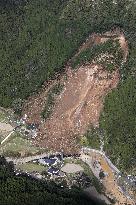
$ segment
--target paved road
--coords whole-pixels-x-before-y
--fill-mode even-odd
[[[84,152],[89,152],[87,153],[92,152],[94,152],[99,154],[103,156],[106,161],[109,165],[111,169],[115,172],[119,174],[120,172],[117,167],[114,166],[111,161],[105,154],[105,153],[98,150],[85,147],[86,148],[82,148],[83,153]]]
[[[31,161],[38,159],[39,159],[50,156],[50,155],[54,155],[61,154],[56,152],[57,153],[50,153],[50,154],[46,152],[47,153],[43,153],[39,155],[32,156],[21,158],[14,158],[6,157],[6,159],[9,163],[9,161],[13,161],[13,162],[15,165],[20,164],[21,164]]]
[[[93,162],[96,161],[100,161],[101,167],[104,172],[105,172],[109,174],[102,180],[102,182],[106,188],[106,190],[114,196],[115,196],[118,201],[116,204],[125,204],[127,199],[127,201],[130,205],[135,204],[133,199],[127,194],[129,193],[124,192],[118,185],[115,178],[115,174],[119,174],[120,172],[105,155],[106,154],[98,150],[87,148],[83,148],[81,154],[81,159],[88,164],[91,169],[96,177],[99,179],[99,175],[100,169],[99,169],[95,166],[94,168],[93,166]]]
[[[51,155],[56,155],[61,153],[41,153],[43,154],[28,157],[20,158],[12,158],[6,157],[6,160],[9,161],[13,161],[14,164],[21,164],[31,161],[42,158],[47,157]],[[102,155],[103,161],[104,159],[107,163],[109,167],[112,171],[113,172],[118,174],[119,173],[121,172],[112,164],[112,162],[106,157],[105,153],[102,152],[98,150],[87,148],[82,148],[82,153],[88,153],[88,154],[90,153],[91,155],[91,152],[95,154],[95,153],[100,155],[101,157]],[[91,163],[91,161],[85,161],[87,160],[83,157],[82,156],[84,155],[81,155],[81,158],[82,160],[87,162],[90,167],[97,178],[98,178],[98,172],[97,174]],[[125,193],[121,193],[123,194],[128,198]],[[131,202],[130,204],[132,204]]]

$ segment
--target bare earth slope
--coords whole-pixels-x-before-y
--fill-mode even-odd
[[[51,117],[44,122],[41,118],[40,115],[43,109],[46,98],[47,91],[46,89],[42,91],[36,96],[29,98],[24,108],[23,114],[27,113],[28,117],[27,122],[31,122],[39,123],[39,132],[37,137],[34,142],[36,144],[40,146],[49,148],[50,150],[57,151],[62,151],[66,153],[77,153],[79,149],[79,145],[77,145],[77,141],[76,136],[85,133],[85,132],[90,124],[94,126],[99,126],[99,117],[103,107],[103,102],[104,98],[111,90],[116,87],[119,81],[119,72],[117,67],[115,71],[109,74],[104,68],[94,62],[79,67],[77,71],[73,71],[68,65],[66,69],[67,80],[64,81],[64,88],[61,94],[56,98],[55,103],[54,109],[52,113]],[[89,41],[94,44],[101,43],[109,39],[105,37],[96,34],[88,38],[87,42],[80,47],[77,55],[83,50],[87,47],[90,46]],[[124,60],[126,60],[127,52],[127,44],[123,34],[117,33],[119,40],[121,46],[124,52]],[[114,33],[107,32],[106,35],[114,35]]]

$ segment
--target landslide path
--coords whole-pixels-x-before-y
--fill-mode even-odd
[[[70,154],[78,153],[79,149],[79,145],[77,145],[77,136],[85,133],[91,123],[94,127],[99,126],[99,117],[103,107],[103,101],[105,96],[113,89],[118,85],[119,79],[119,72],[117,67],[113,73],[109,73],[101,66],[92,61],[92,62],[85,65],[81,65],[77,70],[72,70],[70,66],[67,66],[65,74],[67,77],[66,81],[63,75],[59,80],[60,82],[63,81],[64,87],[62,92],[56,97],[54,106],[53,111],[49,119],[43,121],[41,117],[41,113],[44,108],[44,105],[46,101],[47,93],[47,88],[43,90],[35,96],[30,97],[24,107],[23,114],[28,114],[27,122],[32,123],[39,123],[39,130],[37,138],[34,141],[34,143],[40,146],[45,147],[53,151],[62,151],[65,153],[72,153]],[[119,32],[115,31],[113,32],[108,32],[103,35],[95,34],[89,37],[85,43],[80,47],[76,55],[78,55],[83,50],[93,45],[102,43],[113,37],[114,38],[119,40],[121,47],[124,52],[124,62],[128,52],[127,43],[123,34]],[[53,84],[57,81],[50,83]]]

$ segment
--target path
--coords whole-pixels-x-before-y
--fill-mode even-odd
[[[3,141],[2,139],[1,145],[14,133],[14,131],[12,131],[13,132],[10,132],[6,138],[5,137]]]

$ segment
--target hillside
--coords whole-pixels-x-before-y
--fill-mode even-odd
[[[126,37],[131,39],[130,43],[133,42],[133,35],[135,32],[135,4],[131,1],[119,1],[116,5],[110,0],[102,1],[104,2],[98,0],[94,3],[90,0],[84,2],[80,1],[76,2],[71,0],[67,1],[58,0],[54,1],[40,0],[41,1],[31,0],[27,1],[23,0],[19,1],[12,0],[8,1],[3,0],[0,4],[0,28],[1,26],[0,35],[1,37],[0,42],[1,46],[0,66],[1,71],[0,92],[0,105],[6,107],[11,106],[16,107],[16,104],[21,104],[25,98],[29,96],[31,93],[36,91],[45,81],[54,76],[55,72],[59,72],[63,70],[64,64],[71,58],[78,48],[88,35],[94,32],[102,32],[107,31],[114,26],[118,25],[125,30]],[[134,48],[132,48],[132,52],[134,52]]]
[[[7,163],[5,159],[1,157],[0,158],[0,184],[1,182],[0,191],[1,196],[0,199],[0,204],[7,205],[14,205],[18,204],[23,205],[66,205],[70,204],[73,205],[93,205],[97,204],[92,200],[90,200],[90,198],[88,203],[88,198],[84,195],[80,189],[74,188],[74,187],[70,190],[66,187],[61,188],[61,183],[60,185],[56,185],[52,180],[51,182],[45,181],[43,182],[41,181],[28,176],[25,174],[21,174],[17,176],[14,171],[14,167],[12,163]],[[104,203],[100,203],[102,204],[104,205]]]
[[[109,93],[112,89],[116,87],[119,81],[119,73],[118,69],[121,62],[120,57],[122,53],[122,60],[126,53],[120,42],[119,48],[116,47],[116,40],[111,40],[108,36],[104,38],[100,35],[92,36],[88,41],[92,41],[93,46],[86,48],[81,47],[80,49],[81,51],[73,57],[71,61],[72,67],[78,59],[81,59],[81,55],[86,57],[86,62],[84,62],[84,65],[78,63],[76,68],[72,68],[70,65],[65,68],[65,74],[60,76],[62,77],[56,82],[52,81],[52,85],[48,93],[46,88],[41,91],[35,96],[30,97],[24,107],[23,112],[24,115],[27,114],[27,123],[37,123],[39,126],[39,133],[36,139],[36,144],[54,151],[62,151],[67,154],[76,153],[78,152],[79,148],[77,144],[78,136],[84,134],[90,125],[91,124],[95,127],[99,127],[99,118],[103,105],[103,100],[107,93]],[[57,95],[53,95],[54,90],[58,85],[62,85],[60,93],[54,93]],[[90,59],[87,60],[86,54],[87,50],[89,53],[88,55]],[[112,52],[114,51],[113,47],[115,45],[116,55]],[[118,61],[119,57],[120,59],[119,65],[113,61]],[[119,40],[122,36],[120,32],[118,35]],[[124,38],[124,44],[128,45]],[[95,53],[91,56],[90,52]],[[118,54],[117,49],[119,49],[119,53]],[[83,46],[87,45],[86,42]],[[110,44],[112,45],[110,49]]]
[[[42,120],[44,122],[40,127],[40,134],[41,139],[36,139],[34,143],[48,147],[53,149],[56,141],[64,139],[68,135],[68,141],[58,145],[55,149],[61,150],[71,148],[75,152],[78,148],[77,139],[79,135],[84,134],[90,124],[94,126],[99,125],[100,129],[103,130],[105,141],[104,149],[117,166],[128,172],[134,172],[136,165],[135,139],[136,131],[136,111],[135,107],[136,101],[135,76],[136,66],[136,43],[135,39],[136,27],[136,6],[135,1],[125,0],[112,1],[108,0],[87,1],[61,0],[50,1],[46,0],[22,0],[18,1],[12,0],[2,0],[0,3],[0,100],[0,106],[13,108],[16,114],[23,115],[26,111],[30,117],[29,122],[38,122]],[[108,44],[103,43],[101,48],[99,45],[93,45],[93,49],[89,49],[94,41],[89,41],[91,34],[105,34],[106,31],[115,30],[119,28],[128,43],[128,47],[123,57],[118,43],[107,41]],[[98,65],[95,70],[102,70],[98,74],[99,78],[109,74],[112,79],[102,80],[102,88],[95,77],[91,83],[89,75],[94,72],[94,68],[91,63],[95,64],[96,60]],[[52,86],[52,82],[61,81],[62,85],[55,90],[52,96],[48,84]],[[83,113],[77,119],[75,114],[79,107]],[[25,108],[29,99],[33,105],[33,109]],[[78,120],[82,121],[82,126],[75,128]],[[68,96],[63,89],[63,83],[70,94]],[[89,105],[89,99],[96,97],[98,105],[94,99]],[[57,98],[62,91],[61,99]],[[48,127],[48,133],[45,132],[45,127]],[[74,70],[68,70],[70,65]],[[80,89],[80,83],[85,85]],[[88,135],[90,142],[92,134]],[[64,120],[60,117],[64,113]],[[68,81],[73,87],[68,86]],[[35,95],[37,100],[34,105]],[[118,88],[110,92],[112,88]],[[66,132],[62,133],[64,127]],[[46,144],[43,143],[46,137]],[[68,78],[67,83],[64,78]],[[45,92],[40,92],[42,88]],[[39,92],[41,95],[39,101]],[[69,111],[66,114],[67,107]],[[96,115],[92,112],[96,111]],[[86,44],[82,45],[83,41]],[[101,66],[106,69],[101,69]],[[74,92],[77,88],[77,93]],[[52,113],[53,117],[50,117]]]

